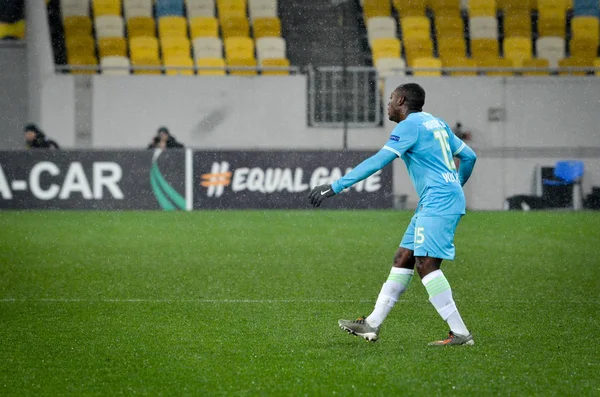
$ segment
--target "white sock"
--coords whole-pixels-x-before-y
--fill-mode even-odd
[[[429,300],[441,316],[448,324],[452,333],[460,335],[469,335],[469,332],[464,323],[458,311],[452,296],[451,288],[447,280],[441,270],[437,270],[423,277],[422,281],[429,295]]]
[[[400,296],[407,288],[414,273],[413,269],[398,268],[393,267],[387,280],[383,285],[376,302],[374,310],[366,319],[367,323],[372,327],[378,327],[385,319]]]

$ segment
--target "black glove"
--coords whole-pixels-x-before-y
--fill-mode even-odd
[[[317,186],[310,192],[308,197],[311,203],[315,207],[319,207],[324,199],[334,196],[336,194],[333,190],[331,185],[328,184],[324,185]]]

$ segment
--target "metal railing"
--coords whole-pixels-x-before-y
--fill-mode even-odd
[[[217,71],[226,73],[240,71],[254,71],[258,73],[265,71],[273,71],[286,72],[289,74],[300,74],[300,68],[295,66],[286,67],[278,66],[226,66],[222,67],[214,66],[174,66],[154,65],[116,66],[94,65],[56,65],[54,70],[58,73],[83,72],[90,72],[101,73],[104,71],[121,71],[135,74],[136,71],[156,71],[162,73],[167,73],[167,71],[183,71],[187,72],[192,71],[195,75],[200,71]]]

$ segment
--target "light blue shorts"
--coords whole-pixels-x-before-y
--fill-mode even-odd
[[[455,256],[454,237],[455,232],[462,215],[449,215],[435,216],[421,215],[417,213],[413,216],[400,244],[400,247],[412,250],[414,251],[414,256],[431,257],[450,260],[454,260]]]

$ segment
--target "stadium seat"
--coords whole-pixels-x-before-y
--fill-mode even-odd
[[[261,61],[265,59],[276,58],[274,59],[282,58],[286,58],[286,44],[284,39],[279,37],[264,37],[256,40],[256,51],[258,60]]]
[[[220,19],[222,35],[224,39],[235,37],[249,37],[249,23],[247,18],[243,17],[244,18],[234,18]]]
[[[196,66],[200,68],[212,68],[210,69],[199,69],[197,72],[198,75],[213,75],[211,76],[220,75],[225,75],[225,63],[224,59],[220,58],[201,58],[196,60]]]
[[[254,44],[253,40],[247,37],[232,37],[224,39],[224,43],[226,59],[250,59],[254,58]]]
[[[453,14],[439,16],[435,18],[436,35],[438,39],[442,38],[455,37],[464,37],[464,28],[463,21],[459,13],[452,15]]]
[[[80,66],[84,67],[86,66],[90,67],[93,66],[97,66],[97,60],[95,56],[87,55],[83,55],[71,56],[70,54],[67,58],[69,66]],[[89,70],[73,70],[69,73],[74,74],[97,74],[97,70],[91,69]]]
[[[391,16],[391,9],[390,0],[365,0],[363,6],[363,11],[364,19],[367,20],[373,17],[387,16]]]
[[[598,17],[600,14],[600,5],[597,0],[574,0],[573,5],[573,16],[593,16]]]
[[[95,56],[95,43],[94,38],[90,35],[82,35],[80,36],[76,36],[68,37],[65,42],[66,50],[68,57],[76,57]]]
[[[504,57],[510,59],[514,62],[517,67],[521,65],[524,60],[532,58],[532,42],[530,38],[522,37],[509,37],[504,40]]]
[[[598,41],[587,37],[582,38],[574,37],[569,43],[569,53],[571,57],[582,58],[588,58],[593,59],[597,57],[598,53]]]
[[[73,16],[71,17],[65,17],[63,20],[63,26],[65,35],[67,38],[73,36],[92,36],[92,22],[90,18],[85,16]]]
[[[241,0],[217,0],[217,7],[219,18],[222,24],[225,19],[247,18],[246,5],[245,1]]]
[[[123,56],[109,56],[105,57],[101,57],[100,64],[102,68],[102,74],[107,75],[128,75],[130,72],[130,62],[128,58]],[[110,69],[114,67],[116,69]]]
[[[497,12],[495,0],[468,0],[468,13],[470,18],[477,17],[496,17],[496,12]]]
[[[134,37],[129,40],[130,54],[132,61],[132,65],[134,60],[141,59],[147,60],[150,59],[154,59],[159,60],[158,44],[158,40],[154,37],[138,36],[139,37]]]
[[[447,15],[451,15],[460,12],[461,4],[460,0],[428,0],[428,4],[430,9],[434,12],[436,16]]]
[[[407,64],[411,66],[414,59],[421,58],[427,58],[432,57],[433,53],[433,45],[432,41],[428,38],[414,37],[409,37],[403,40],[403,42]]]
[[[199,17],[204,17],[215,18],[215,4],[214,0],[186,0],[186,4],[187,16],[190,21],[194,18]]]
[[[374,39],[381,38],[394,38],[397,34],[396,23],[394,19],[390,17],[372,17],[367,22],[367,34],[370,45]]]
[[[255,58],[228,58],[227,63],[228,67],[249,67],[256,68],[257,64]],[[230,70],[229,73],[231,75],[235,75],[252,76],[257,74],[257,69],[248,69],[246,70]]]
[[[4,39],[8,37],[12,37],[12,31],[11,33],[12,28],[11,24],[2,22],[0,22],[0,39]]]
[[[163,60],[172,57],[190,57],[190,41],[185,37],[176,37],[172,36],[170,37],[162,37],[160,41]]]
[[[594,61],[595,74],[596,76],[600,75],[600,58],[596,58]]]
[[[481,58],[476,60],[478,67],[483,68],[514,68],[515,66],[512,60],[504,58],[495,57],[495,58],[488,57],[486,58]],[[513,76],[515,71],[509,70],[503,71],[497,70],[499,71],[484,71],[483,73],[488,76]]]
[[[565,58],[565,41],[563,37],[543,37],[536,40],[536,45],[537,57],[548,60],[550,67],[558,67],[558,60]]]
[[[538,59],[533,58],[529,59],[525,59],[522,64],[523,69],[534,68],[545,69],[549,68],[549,61],[545,59],[537,58]],[[523,76],[545,76],[549,75],[549,71],[529,71],[525,70],[521,72]]]
[[[571,23],[571,29],[573,38],[585,38],[593,40],[598,42],[600,33],[599,22],[600,21],[598,17],[586,16],[578,16],[572,18]]]
[[[405,75],[406,63],[402,58],[381,58],[376,61],[375,66],[379,74],[379,76],[384,77],[394,76],[401,75]]]
[[[79,16],[89,16],[89,4],[87,1],[75,0],[60,0],[60,8],[62,17]]]
[[[285,67],[289,68],[290,64],[289,60],[285,58],[270,58],[261,60],[261,66],[266,67]],[[289,75],[289,70],[262,70],[261,73],[263,75]]]
[[[402,0],[393,0],[394,7],[398,13],[400,18],[403,18],[411,16],[426,16],[426,1]]]
[[[255,39],[263,37],[277,37],[281,36],[281,23],[278,17],[271,17],[269,18],[258,18],[254,19],[253,24],[253,34]]]
[[[375,61],[380,58],[399,58],[401,55],[401,45],[400,41],[396,38],[380,38],[374,40],[371,47],[373,58]]]
[[[0,38],[4,37],[8,37],[21,40],[25,40],[25,20],[22,20],[11,23],[0,23]],[[1,26],[4,26],[3,29]]]
[[[163,74],[160,68],[162,65],[159,59],[151,57],[147,58],[142,57],[140,58],[133,58],[132,56],[131,63],[133,71],[133,74],[149,74],[156,75]],[[144,69],[143,67],[153,67],[148,69]]]
[[[121,15],[121,0],[92,0],[92,6],[94,17],[97,18],[104,15]]]
[[[447,74],[451,76],[476,76],[478,72],[474,69],[477,68],[477,62],[474,60],[463,56],[461,57],[451,57],[446,60],[442,60],[443,67],[448,68],[470,68],[474,70],[468,70],[460,71],[448,71]]]
[[[277,0],[249,0],[248,7],[249,15],[251,20],[255,20],[256,18],[273,17],[278,17],[278,7]]]
[[[537,8],[539,12],[551,10],[561,11],[564,15],[569,8],[570,8],[570,4],[568,0],[537,0]]]
[[[497,0],[497,8],[504,10],[505,14],[510,13],[526,10],[532,10],[532,5],[530,0]]]
[[[123,6],[125,18],[129,19],[136,17],[153,17],[152,8],[153,4],[152,0],[124,0]]]
[[[428,18],[424,16],[413,16],[401,18],[400,22],[402,33],[402,39],[415,37],[418,38],[430,38],[431,34],[431,29],[430,22]]]
[[[565,11],[563,11],[552,9],[547,10],[540,10],[539,12],[537,24],[538,32],[538,37],[554,36],[565,37],[566,15]]]
[[[594,59],[586,58],[569,57],[563,59],[558,62],[560,68],[566,68],[573,67],[584,68],[582,67],[588,68],[591,70],[594,66]],[[562,75],[583,76],[587,74],[586,70],[576,71],[575,70],[571,71],[566,70],[564,71],[559,71],[559,74]]]
[[[206,58],[223,58],[223,47],[221,39],[214,37],[200,37],[193,40],[193,45],[194,55],[195,59]]]
[[[416,76],[437,77],[441,76],[442,62],[437,58],[427,57],[422,58],[415,58],[412,64],[412,68],[419,69],[419,68],[436,69],[434,70],[417,70],[413,71],[413,75]]]
[[[164,60],[165,71],[167,75],[194,75],[194,64],[192,60],[189,56],[167,56]],[[171,69],[173,68],[186,68],[184,69]]]
[[[184,5],[183,0],[156,0],[155,7],[155,14],[157,18],[161,18],[167,16],[184,16]]]
[[[97,38],[118,37],[124,37],[124,31],[123,20],[121,16],[115,15],[104,15],[106,16],[101,16],[95,19],[94,23]]]
[[[219,37],[219,31],[218,22],[215,17],[204,17],[200,16],[198,17],[194,17],[190,20],[190,24],[191,38],[194,39],[200,37]]]
[[[159,37],[163,38],[166,37],[188,37],[187,32],[187,22],[184,17],[176,16],[166,16],[158,19],[158,25]]]
[[[498,58],[499,51],[498,48],[498,41],[494,39],[475,39],[471,41],[471,57],[478,60],[483,59],[490,59],[494,60]]]
[[[443,63],[452,58],[464,58],[466,55],[466,44],[464,38],[452,37],[446,38],[438,38],[438,54]]]
[[[474,17],[469,19],[469,31],[471,39],[498,39],[498,23],[496,17]]]
[[[130,38],[142,36],[143,37],[156,37],[156,30],[155,21],[153,18],[143,17],[136,17],[128,19],[127,24],[127,29],[128,37]]]
[[[504,37],[531,37],[532,30],[531,15],[530,10],[522,10],[518,11],[513,11],[506,15],[505,13],[504,24]]]
[[[124,38],[116,37],[109,38],[100,38],[98,41],[98,52],[100,57],[120,56],[123,57],[127,56],[127,47],[126,42]]]

